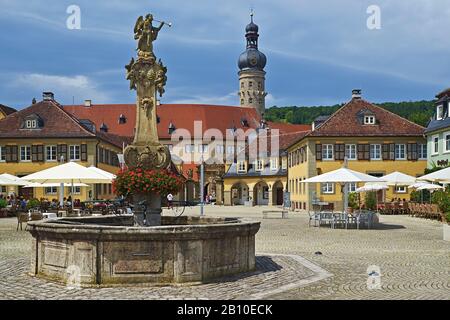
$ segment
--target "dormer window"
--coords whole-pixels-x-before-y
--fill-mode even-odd
[[[437,105],[436,115],[436,119],[438,120],[442,120],[444,116],[444,110],[443,105],[439,105],[438,107]]]
[[[26,125],[25,125],[27,129],[36,129],[37,127],[37,120],[27,120],[26,123]]]
[[[118,123],[121,124],[125,124],[126,122],[126,118],[122,113],[119,117]]]
[[[171,122],[169,124],[168,130],[168,134],[172,134],[176,129],[175,125]]]
[[[246,172],[246,168],[245,161],[238,161],[237,168],[238,166],[238,173],[244,173]]]
[[[256,160],[255,163],[255,171],[259,172],[263,171],[264,165],[263,166],[263,161],[261,160]]]
[[[241,125],[244,127],[249,127],[249,124],[247,119],[243,118],[241,120]]]
[[[36,114],[33,114],[29,115],[22,120],[21,127],[19,128],[24,129],[30,129],[30,130],[34,129],[38,129],[42,128],[44,123],[42,119]]]
[[[100,127],[100,131],[105,132],[105,133],[108,132],[108,128],[106,124],[104,123],[102,123]]]
[[[375,116],[371,115],[367,115],[365,116],[364,117],[364,124],[371,125],[375,124]]]

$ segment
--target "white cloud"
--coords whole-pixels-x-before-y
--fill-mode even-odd
[[[85,99],[91,99],[98,103],[106,102],[108,99],[108,94],[99,90],[97,85],[93,80],[86,76],[82,75],[68,76],[53,75],[34,73],[29,74],[21,74],[17,75],[10,85],[15,88],[27,89],[39,93],[46,91],[52,91],[55,95],[55,99],[63,103],[72,103],[72,99],[74,98],[76,103],[79,103]]]

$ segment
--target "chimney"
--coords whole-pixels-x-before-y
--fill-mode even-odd
[[[362,90],[360,89],[353,89],[352,92],[352,99],[361,99],[361,94]]]
[[[92,105],[92,100],[87,99],[87,100],[84,101],[84,106],[87,107],[91,107]]]
[[[52,101],[54,100],[54,96],[53,92],[43,92],[43,100],[46,101]]]

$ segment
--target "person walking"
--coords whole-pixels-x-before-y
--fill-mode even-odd
[[[167,196],[168,208],[168,209],[172,209],[173,207],[173,196],[170,192]]]

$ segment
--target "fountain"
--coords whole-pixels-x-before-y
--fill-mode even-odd
[[[140,191],[133,193],[134,215],[90,217],[68,217],[50,220],[28,222],[27,229],[33,237],[30,275],[67,283],[76,275],[77,282],[81,285],[101,285],[149,283],[167,284],[172,283],[197,283],[232,274],[251,271],[255,268],[255,234],[259,231],[260,223],[234,218],[221,218],[184,216],[178,217],[161,216],[161,196],[155,191],[144,192]],[[150,14],[139,17],[134,28],[135,38],[138,42],[136,62],[133,57],[126,67],[130,88],[137,91],[136,110],[137,114],[135,135],[133,143],[125,149],[124,156],[128,168],[139,168],[143,170],[162,170],[168,167],[171,160],[169,150],[159,142],[157,132],[156,107],[157,93],[162,96],[167,79],[166,75],[167,69],[154,55],[153,44],[165,23],[163,22],[157,27],[153,27],[153,16]]]

